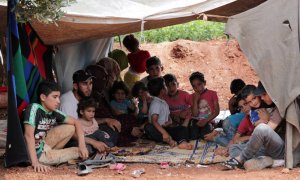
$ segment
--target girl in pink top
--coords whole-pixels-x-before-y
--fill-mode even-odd
[[[78,108],[77,110],[80,124],[84,133],[85,137],[88,137],[91,144],[87,144],[87,148],[90,154],[93,154],[99,151],[97,147],[92,145],[93,143],[94,145],[93,141],[96,141],[104,143],[106,148],[111,147],[115,146],[114,145],[111,138],[109,134],[103,131],[99,130],[99,127],[97,122],[95,119],[95,113],[96,103],[94,99],[90,98],[84,98],[83,100],[82,98],[78,104]]]

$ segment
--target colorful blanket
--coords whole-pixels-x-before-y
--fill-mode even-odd
[[[157,163],[166,162],[178,164],[179,163],[184,163],[188,161],[201,164],[209,164],[218,163],[222,162],[228,158],[216,155],[215,155],[214,151],[219,146],[214,143],[208,142],[201,140],[199,140],[197,147],[195,151],[191,150],[184,150],[176,148],[170,148],[169,146],[160,144],[153,147],[153,143],[150,147],[152,149],[147,148],[146,142],[141,148],[139,152],[138,148],[139,150],[138,145],[134,147],[127,147],[121,148],[115,153],[114,153],[117,157],[117,162],[148,163]],[[121,154],[126,151],[128,155]],[[196,140],[190,143],[196,144]],[[150,151],[146,154],[147,149]]]

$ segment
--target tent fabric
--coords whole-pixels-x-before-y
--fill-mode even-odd
[[[67,44],[57,46],[57,51],[54,56],[54,61],[56,73],[58,82],[62,89],[62,93],[66,92],[72,89],[73,85],[72,84],[72,76],[74,72],[78,70],[83,69],[89,65],[94,64],[100,59],[107,56],[112,47],[113,38],[106,38],[104,39],[100,39],[82,42],[77,43]]]
[[[300,139],[299,117],[299,107],[295,105],[295,99],[300,95],[300,83],[299,79],[300,75],[300,61],[298,36],[298,0],[291,0],[287,4],[285,0],[270,0],[258,6],[243,13],[230,17],[226,25],[226,33],[231,35],[237,38],[242,50],[246,55],[250,63],[260,78],[266,90],[278,108],[282,117],[285,117],[288,125],[286,141],[287,145],[286,164],[289,168],[298,163],[300,160],[295,158],[299,156],[299,141],[296,139]]]
[[[37,22],[33,22],[32,25],[46,44],[58,44],[69,43],[92,39],[96,39],[139,31],[142,29],[152,29],[187,22],[192,20],[196,20],[199,14],[225,5],[237,1],[235,0],[188,0],[184,1],[180,0],[155,0],[151,1],[145,0],[116,0],[112,1],[102,0],[77,0],[77,2],[63,9],[67,14],[58,22],[58,26],[51,24],[42,24]],[[56,32],[55,34],[50,32]]]

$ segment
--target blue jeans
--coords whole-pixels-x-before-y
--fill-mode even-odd
[[[223,132],[216,136],[214,140],[216,143],[222,146],[226,147],[230,141],[233,137],[236,131],[236,129],[230,122],[229,118],[225,118],[227,119],[223,120],[222,126],[223,130]]]
[[[284,142],[278,134],[269,126],[265,124],[259,124],[255,129],[251,136],[249,140],[246,144],[235,144],[231,146],[230,145],[229,152],[231,157],[235,157],[240,156],[241,160],[245,161],[254,158],[252,157],[265,156],[269,156],[273,158],[274,159],[283,159],[284,157],[285,148],[285,144]]]

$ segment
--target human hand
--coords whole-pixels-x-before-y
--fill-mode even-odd
[[[107,125],[115,131],[116,131],[120,132],[121,130],[121,126],[120,122],[114,119],[108,118],[106,120]]]
[[[132,101],[133,105],[136,107],[138,107],[138,98],[133,98]]]
[[[87,149],[85,145],[86,144],[83,145],[78,147],[79,149],[79,156],[84,160],[88,158],[89,156],[88,150]]]
[[[143,134],[141,130],[137,127],[133,127],[132,132],[131,130],[131,135],[135,137],[139,137],[138,138],[142,136]]]
[[[258,114],[259,118],[259,120],[263,123],[267,124],[270,118],[270,114],[269,113],[265,108],[261,108],[261,109],[256,110]]]
[[[96,139],[94,143],[92,143],[92,146],[100,153],[107,152],[109,149],[109,147],[104,143],[100,141],[96,141]]]
[[[37,161],[37,162],[32,163],[32,166],[35,172],[47,172],[51,170],[52,169],[48,166],[44,165]]]
[[[169,142],[172,138],[171,137],[168,133],[164,133],[163,136],[163,141],[167,143],[169,143]]]
[[[194,102],[198,102],[198,101],[200,98],[201,94],[199,92],[195,92],[193,95],[193,100]]]
[[[142,99],[145,103],[147,101],[148,93],[149,92],[145,91],[142,93]]]

